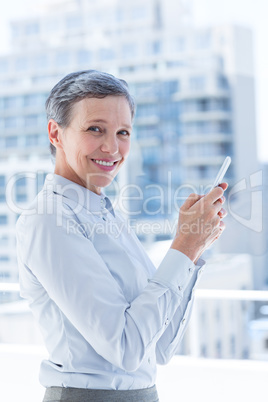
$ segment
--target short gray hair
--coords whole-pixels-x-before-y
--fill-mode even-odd
[[[63,128],[68,127],[71,121],[72,108],[75,103],[86,98],[104,98],[109,95],[118,96],[124,96],[128,102],[130,107],[132,118],[134,118],[135,110],[135,103],[134,99],[129,92],[128,85],[124,80],[116,78],[113,75],[95,70],[88,70],[84,71],[80,71],[68,74],[55,85],[51,91],[46,101],[46,110],[48,122],[52,118]],[[52,156],[56,156],[56,149],[54,145],[50,143],[50,149]]]

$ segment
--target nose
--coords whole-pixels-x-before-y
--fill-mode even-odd
[[[119,148],[118,143],[118,139],[116,135],[110,135],[109,134],[104,137],[104,141],[101,146],[101,151],[108,154],[113,155],[117,153],[118,153]]]

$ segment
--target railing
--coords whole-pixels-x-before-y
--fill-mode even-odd
[[[0,292],[19,292],[19,284],[17,283],[1,283],[0,281]]]
[[[202,302],[215,304],[220,303],[254,302],[268,302],[268,291],[245,290],[197,289],[195,293],[195,302],[189,327],[188,338],[192,356],[175,356],[167,366],[159,366],[158,370],[157,385],[161,402],[176,402],[183,400],[194,402],[198,399],[208,402],[227,402],[234,402],[238,401],[249,402],[253,400],[265,401],[268,366],[267,362],[257,360],[200,358],[197,341],[200,341],[200,317],[198,312]],[[24,345],[2,343],[0,338],[0,376],[1,380],[0,395],[0,400],[6,402],[12,402],[16,400],[31,402],[41,401],[44,391],[38,380],[40,361],[47,356],[43,345]],[[18,283],[0,283],[0,292],[18,293],[19,289]],[[0,321],[2,315],[0,309]],[[15,316],[13,322],[17,322]],[[18,340],[20,334],[18,330]]]

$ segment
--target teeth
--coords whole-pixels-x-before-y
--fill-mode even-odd
[[[114,162],[108,162],[100,160],[94,160],[96,163],[101,165],[108,166],[113,166],[114,164]]]

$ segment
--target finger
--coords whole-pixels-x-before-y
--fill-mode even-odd
[[[194,193],[190,194],[180,209],[187,210],[190,208],[197,202],[202,198],[205,196],[201,195],[200,195]]]
[[[225,217],[226,217],[227,213],[227,212],[224,208],[220,208],[222,209],[218,212],[218,216],[219,215],[221,219]]]
[[[225,224],[221,219],[219,227],[220,228],[222,232],[224,231],[226,226],[225,225]]]
[[[214,188],[207,194],[206,194],[205,198],[206,202],[210,204],[210,205],[214,203],[223,196],[224,192],[224,190],[219,186]]]
[[[219,188],[220,187],[225,191],[228,187],[228,183],[224,182],[224,183],[219,184]]]
[[[218,239],[219,239],[219,238],[222,234],[225,229],[225,225],[223,221],[220,221],[220,223],[218,227],[216,228],[215,229],[211,237],[212,238],[212,242],[213,242]]]
[[[216,214],[218,214],[221,210],[222,208],[223,210],[222,206],[222,202],[220,199],[218,200],[214,203],[212,207],[213,207],[215,215]]]

